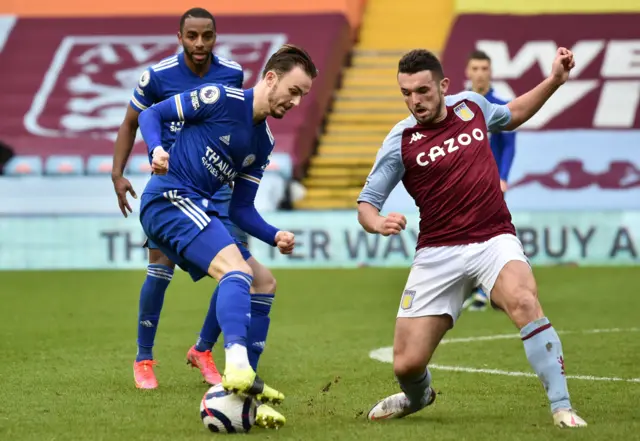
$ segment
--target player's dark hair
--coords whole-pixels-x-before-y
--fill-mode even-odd
[[[443,69],[441,64],[437,57],[430,51],[422,49],[415,49],[405,54],[400,60],[398,64],[398,73],[414,74],[423,71],[431,71],[434,77],[438,79],[444,79],[444,74]]]
[[[470,53],[468,57],[468,61],[475,60],[485,60],[491,63],[491,59],[486,52],[479,50],[475,50]]]
[[[187,18],[201,18],[210,19],[212,22],[214,31],[216,31],[216,24],[215,20],[213,16],[210,12],[205,9],[198,7],[192,8],[187,11],[181,16],[180,23],[180,32],[182,32],[184,27],[185,22]]]
[[[273,54],[272,54],[266,64],[262,74],[263,78],[269,71],[273,71],[279,76],[289,72],[297,66],[301,67],[309,77],[314,78],[317,76],[318,72],[309,54],[302,48],[292,44],[285,44]]]

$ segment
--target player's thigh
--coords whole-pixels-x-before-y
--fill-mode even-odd
[[[445,247],[423,248],[417,253],[401,298],[397,316],[394,343],[394,369],[400,373],[423,369],[430,359],[437,345],[447,330],[453,327],[461,312],[464,299],[473,287],[472,281],[466,273],[462,247],[454,247]]]
[[[149,264],[163,265],[173,269],[175,267],[175,263],[160,250],[157,246],[150,243],[148,250]]]
[[[463,254],[464,248],[459,246],[451,247],[429,247],[421,249],[417,252],[401,298],[397,316],[401,318],[411,318],[428,316],[447,315],[451,317],[451,325],[453,325],[460,315],[464,298],[472,288],[472,280],[467,276]]]
[[[476,260],[478,271],[478,281],[485,292],[489,294],[493,304],[507,313],[517,327],[522,327],[531,321],[542,317],[542,311],[537,296],[537,285],[531,267],[518,238],[514,235],[504,234],[491,239],[485,243]]]
[[[236,243],[219,219],[212,217],[208,225],[187,245],[182,254],[188,265],[194,267],[219,281],[226,274],[233,271],[237,271],[252,275],[251,269],[244,259]]]

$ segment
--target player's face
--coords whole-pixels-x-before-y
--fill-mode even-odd
[[[182,46],[187,57],[196,65],[201,65],[205,64],[209,61],[216,39],[216,34],[214,29],[212,20],[205,18],[201,18],[187,17],[182,30],[178,35],[179,41]]]
[[[491,81],[491,66],[489,60],[476,60],[472,59],[467,63],[466,74],[467,78],[471,81],[473,90],[479,90],[483,91],[488,89]]]
[[[273,72],[268,72],[265,78],[269,87],[268,101],[269,101],[270,116],[278,119],[283,118],[287,111],[300,104],[302,97],[309,93],[312,86],[312,78],[300,67],[296,66],[289,72],[284,74],[279,77]]]
[[[433,75],[431,71],[425,70],[413,74],[401,73],[398,74],[398,82],[406,104],[408,108],[420,124],[426,124],[439,121],[444,115],[445,110],[444,101],[444,94],[446,93],[449,83],[449,79],[445,78],[438,81]]]

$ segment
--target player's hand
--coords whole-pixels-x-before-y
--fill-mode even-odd
[[[564,84],[567,80],[569,76],[571,70],[575,67],[575,63],[573,53],[568,49],[560,46],[557,50],[556,57],[553,63],[552,68],[551,77],[559,84]]]
[[[152,165],[151,163],[153,173],[159,175],[164,175],[167,173],[169,164],[169,155],[162,147],[158,146],[153,150]]]
[[[386,217],[380,216],[378,226],[377,224],[376,230],[380,235],[386,236],[398,234],[406,228],[407,221],[405,216],[401,214],[397,213],[390,213]]]
[[[129,192],[133,198],[137,199],[137,196],[129,180],[122,176],[113,178],[114,189],[116,193],[119,207],[121,211],[125,218],[129,216],[128,215],[127,211],[132,214],[132,210],[128,202],[127,197],[127,192]]]
[[[281,254],[292,254],[295,244],[295,236],[293,233],[285,231],[280,231],[276,234],[275,241],[276,245],[278,248]]]
[[[500,182],[501,191],[504,193],[508,190],[508,185],[507,181],[501,179]]]

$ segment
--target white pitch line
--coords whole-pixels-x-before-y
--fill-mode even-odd
[[[445,339],[441,340],[441,344],[460,343],[464,343],[480,341],[487,341],[507,339],[513,339],[521,337],[519,333],[511,333],[509,334],[499,334],[486,336],[464,337]],[[557,333],[562,335],[569,334],[587,334],[610,333],[636,332],[640,332],[640,328],[609,328],[605,329],[597,329],[578,331],[557,331]]]
[[[530,377],[537,378],[536,374],[530,372],[510,371],[495,369],[482,369],[459,366],[452,366],[433,364],[429,364],[429,369],[457,372],[476,373],[498,375],[524,377]],[[600,377],[585,375],[567,375],[566,378],[580,380],[596,381],[627,382],[640,383],[640,378]]]
[[[429,367],[436,370],[497,375],[520,377],[529,377],[538,378],[533,372],[508,371],[497,369],[485,369],[461,366],[451,366],[434,364],[430,364]],[[486,341],[506,339],[520,338],[519,334],[514,333],[512,334],[500,334],[487,336],[467,337],[446,339],[442,340],[441,344],[454,343],[466,343],[480,341]],[[640,378],[601,377],[586,375],[567,375],[568,379],[595,381],[621,382],[640,383]],[[558,331],[558,334],[590,334],[611,333],[640,332],[640,328],[607,328],[605,329],[595,329],[579,331]],[[371,359],[387,363],[393,363],[393,347],[383,347],[371,351],[369,355]]]

